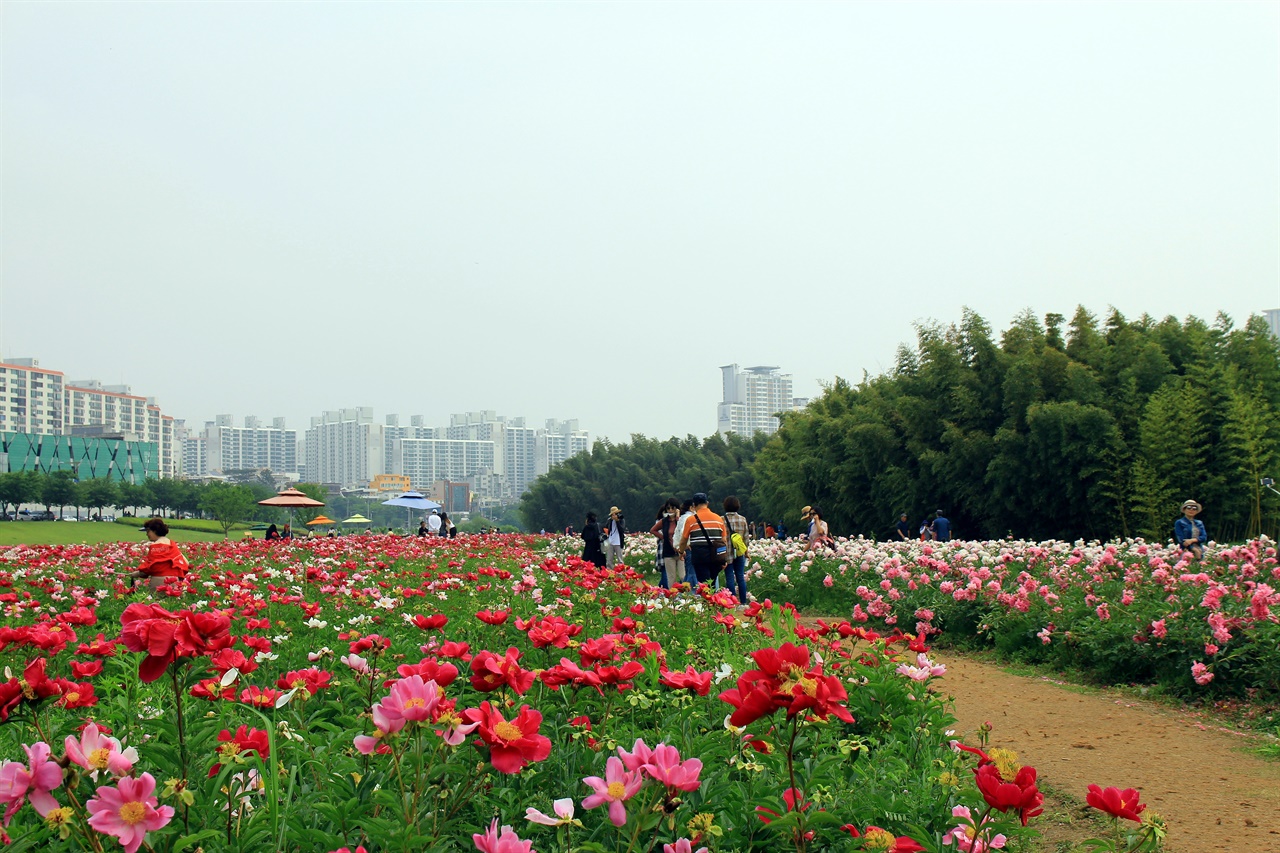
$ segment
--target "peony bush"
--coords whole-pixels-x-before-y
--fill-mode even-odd
[[[608,571],[576,559],[574,542],[509,535],[447,540],[381,537],[189,545],[194,574],[156,592],[129,590],[126,580],[142,549],[125,545],[9,548],[0,555],[0,666],[0,794],[5,842],[21,849],[259,851],[481,851],[987,850],[1028,838],[1043,804],[1035,770],[1007,751],[957,742],[953,719],[933,686],[946,670],[929,658],[928,631],[881,629],[844,620],[800,625],[793,606],[761,598],[745,608],[715,589],[664,591],[632,567]]]
[[[1202,563],[1170,547],[1134,540],[1107,543],[1002,541],[933,543],[837,539],[835,548],[806,551],[802,540],[752,542],[747,585],[752,595],[847,619],[859,626],[899,630],[957,645],[995,649],[1011,658],[1083,671],[1103,683],[1150,683],[1181,697],[1280,697],[1280,575],[1275,544],[1264,537],[1234,546],[1210,545]],[[636,536],[628,558],[637,567],[650,565],[653,543]]]

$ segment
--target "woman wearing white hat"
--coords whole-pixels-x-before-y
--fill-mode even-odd
[[[1204,545],[1207,541],[1207,533],[1203,522],[1196,518],[1201,508],[1195,500],[1185,500],[1182,505],[1183,517],[1176,520],[1174,527],[1174,537],[1180,549],[1191,552],[1197,560],[1202,560]]]

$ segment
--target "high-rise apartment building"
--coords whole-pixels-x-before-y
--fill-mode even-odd
[[[458,481],[469,480],[479,474],[494,469],[495,445],[493,441],[423,438],[405,438],[392,440],[394,470],[409,477],[413,490],[430,491],[438,481]]]
[[[384,426],[373,422],[372,407],[360,407],[324,412],[321,416],[313,417],[305,438],[306,472],[307,480],[346,487],[364,487],[379,473],[402,473],[385,471],[386,463]]]
[[[41,368],[37,359],[16,357],[0,365],[0,432],[25,433],[35,435],[64,435],[64,373]]]
[[[63,429],[64,434],[87,435],[94,431],[103,435],[119,435],[156,445],[159,453],[159,469],[161,477],[176,477],[179,470],[174,438],[174,419],[162,412],[155,398],[134,395],[129,385],[106,385],[95,379],[65,381],[63,389],[64,410]]]
[[[792,375],[781,374],[777,366],[759,366],[743,369],[736,364],[722,366],[723,399],[717,410],[717,429],[721,434],[734,433],[748,437],[758,432],[774,434],[779,426],[777,413],[790,410],[794,407],[792,395]]]
[[[498,415],[491,410],[452,415],[446,434],[447,438],[492,441],[495,445],[494,474],[498,477],[500,494],[491,496],[507,503],[519,498],[537,476],[537,430],[527,427],[523,417],[509,417]]]
[[[1277,338],[1280,338],[1280,309],[1273,309],[1265,311],[1265,316],[1272,335]]]
[[[590,437],[588,432],[579,428],[579,422],[575,419],[563,421],[548,419],[543,430],[539,430],[536,437],[535,475],[540,476],[569,458],[590,449]]]
[[[299,471],[297,448],[297,430],[288,429],[284,418],[275,418],[270,426],[263,426],[261,418],[246,416],[241,427],[234,426],[232,415],[218,415],[214,421],[207,423],[202,433],[207,473],[225,475],[228,471],[266,468],[277,474],[296,475]]]

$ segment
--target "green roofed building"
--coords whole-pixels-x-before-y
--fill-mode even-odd
[[[137,484],[146,479],[160,477],[160,454],[156,443],[132,440],[122,437],[98,437],[46,435],[5,432],[0,434],[0,472],[38,471],[45,474],[70,470],[78,480],[102,478]]]

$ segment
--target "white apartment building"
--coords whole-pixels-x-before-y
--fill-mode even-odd
[[[305,467],[307,478],[314,482],[338,485],[345,488],[364,487],[379,473],[401,473],[386,470],[385,434],[384,425],[373,423],[373,412],[371,406],[323,412],[321,416],[311,418],[311,424],[305,435]]]
[[[527,427],[523,417],[508,418],[489,410],[451,415],[450,426],[445,430],[447,439],[491,440],[495,445],[494,472],[501,482],[500,495],[481,495],[481,497],[495,497],[505,502],[517,500],[537,476],[537,430]]]
[[[425,418],[421,415],[412,415],[407,425],[402,424],[399,415],[391,414],[386,416],[384,425],[385,473],[408,474],[397,467],[393,458],[395,441],[402,439],[430,439],[445,438],[444,430],[425,426]]]
[[[64,435],[64,376],[61,372],[40,368],[38,360],[31,358],[16,358],[0,364],[0,432],[29,433],[39,435]]]
[[[495,443],[487,440],[420,438],[402,438],[391,440],[394,472],[409,476],[412,488],[424,492],[432,488],[440,480],[475,482],[477,476],[493,470],[495,455]]]
[[[579,428],[579,422],[575,419],[563,421],[548,419],[545,423],[545,429],[539,430],[536,437],[535,476],[540,476],[572,456],[588,451],[590,447],[590,437],[588,432]]]
[[[299,470],[297,430],[287,428],[284,418],[275,418],[270,427],[263,426],[259,417],[245,416],[243,427],[234,426],[232,415],[218,415],[214,421],[207,423],[202,433],[206,473],[223,475],[234,470],[266,468],[277,474],[297,474]]]
[[[773,434],[778,430],[779,422],[776,413],[793,409],[792,378],[791,374],[781,374],[777,366],[759,366],[743,369],[736,364],[722,366],[723,398],[717,409],[717,429],[720,434],[735,433],[748,437],[758,432]]]
[[[1264,312],[1266,319],[1272,335],[1277,338],[1280,338],[1280,309],[1272,309]]]
[[[86,429],[95,428],[106,434],[122,434],[132,439],[156,444],[159,451],[161,477],[174,477],[178,475],[178,462],[174,438],[174,418],[163,414],[155,399],[133,394],[128,385],[105,385],[98,380],[86,379],[63,382],[63,434],[84,433]]]
[[[204,438],[187,427],[184,419],[175,419],[174,438],[179,466],[179,476],[186,478],[201,478],[207,476],[208,472]]]

